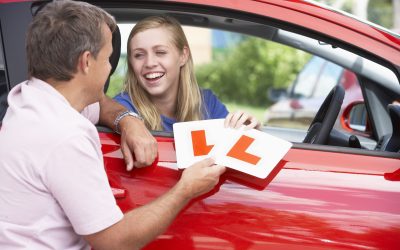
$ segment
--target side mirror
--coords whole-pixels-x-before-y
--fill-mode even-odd
[[[267,96],[270,102],[275,103],[283,99],[286,99],[288,97],[287,90],[283,88],[269,88]]]
[[[360,101],[358,101],[350,104],[345,108],[341,116],[341,124],[343,128],[347,131],[352,132],[358,132],[362,134],[370,134],[371,132],[368,123],[368,116],[366,108],[364,102]]]

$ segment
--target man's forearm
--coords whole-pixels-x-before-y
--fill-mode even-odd
[[[137,208],[125,214],[123,220],[102,232],[99,233],[95,246],[90,236],[86,238],[92,245],[96,249],[140,249],[156,237],[164,232],[172,222],[177,215],[188,203],[190,199],[185,196],[183,190],[178,184],[166,193],[147,205]]]
[[[114,130],[116,129],[114,123],[115,120],[118,115],[122,112],[126,110],[126,108],[117,102],[112,99],[108,97],[104,94],[99,103],[100,103],[100,113],[99,124],[102,125],[106,126]]]
[[[124,222],[126,226],[136,228],[130,231],[130,236],[125,239],[128,246],[136,243],[139,249],[143,247],[159,235],[166,231],[168,227],[176,217],[179,212],[186,206],[190,199],[184,197],[178,187],[175,186],[165,194],[149,204],[136,209],[125,215]]]

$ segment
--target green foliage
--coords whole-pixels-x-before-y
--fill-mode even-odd
[[[239,110],[247,112],[247,113],[252,115],[257,118],[260,122],[264,121],[265,117],[266,108],[264,107],[259,107],[248,105],[239,104],[235,102],[224,102],[224,103],[227,108],[229,112],[233,112]]]
[[[367,19],[372,22],[380,25],[389,29],[393,28],[394,22],[394,15],[399,13],[394,13],[393,2],[399,0],[369,0],[368,2],[367,15]],[[353,6],[356,4],[357,0],[345,0],[343,5],[340,8],[344,11],[349,12],[347,13],[352,13]],[[324,3],[331,6],[335,6],[335,4],[339,1],[335,0],[315,0],[318,2]]]
[[[370,0],[368,6],[368,18],[371,22],[376,23],[384,27],[389,28],[393,27],[393,14],[394,16],[392,2],[391,0]]]
[[[114,75],[111,77],[109,86],[107,90],[106,95],[112,98],[116,95],[120,93],[123,87],[124,80],[124,76],[116,74],[112,74]]]
[[[106,95],[112,98],[116,95],[120,93],[123,87],[126,71],[126,55],[121,55],[121,58],[120,58],[116,69],[112,76],[111,76],[109,85],[107,90]]]
[[[311,56],[298,50],[285,46],[253,37],[251,37],[239,43],[235,48],[229,49],[225,55],[217,60],[197,68],[196,74],[199,85],[204,88],[211,88],[223,102],[236,102],[242,104],[267,107],[270,103],[267,97],[267,91],[269,87],[280,88],[286,88],[295,78],[297,74],[305,63]]]

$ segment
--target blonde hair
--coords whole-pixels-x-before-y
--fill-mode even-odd
[[[149,95],[143,87],[139,84],[138,79],[134,72],[129,60],[132,56],[132,52],[129,45],[132,38],[140,32],[150,29],[164,27],[168,29],[171,33],[172,41],[181,54],[186,46],[189,52],[187,62],[181,68],[179,78],[176,108],[175,117],[177,121],[190,121],[202,119],[202,99],[200,90],[195,77],[194,70],[193,61],[188,42],[180,24],[176,19],[168,16],[151,16],[139,21],[132,30],[129,36],[127,45],[128,61],[128,70],[125,82],[124,89],[129,95],[132,102],[141,116],[143,117],[147,127],[152,130],[163,130],[160,112],[152,102]]]

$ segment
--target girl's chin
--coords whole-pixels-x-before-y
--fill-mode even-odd
[[[162,89],[155,87],[147,87],[146,90],[151,96],[161,96],[163,95],[165,91],[162,90]]]

